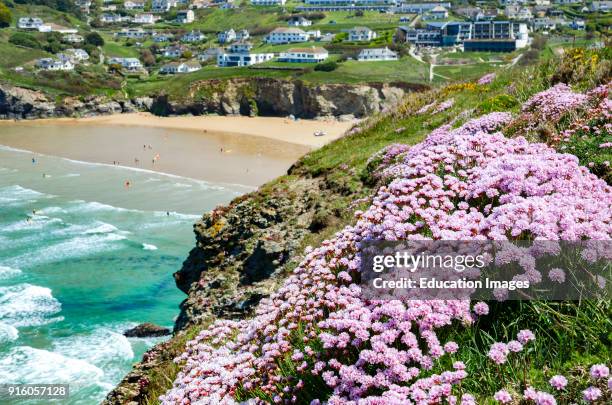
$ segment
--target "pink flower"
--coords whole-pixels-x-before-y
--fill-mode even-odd
[[[556,405],[556,401],[554,397],[550,394],[545,392],[538,391],[536,397],[536,404],[539,405]]]
[[[600,389],[592,386],[583,391],[583,397],[585,401],[590,402],[597,400],[601,395],[602,394]]]
[[[523,346],[520,342],[513,340],[509,342],[508,342],[507,346],[510,351],[515,353],[518,352],[522,351],[523,347]]]
[[[607,378],[609,375],[609,369],[606,365],[602,364],[596,364],[590,367],[590,376],[594,379]]]
[[[498,402],[505,404],[509,403],[513,400],[511,396],[507,391],[502,389],[502,390],[497,391],[494,395],[494,399]]]
[[[526,330],[521,330],[517,335],[517,340],[524,345],[530,341],[535,340],[535,336],[531,330],[525,329]]]
[[[559,283],[564,283],[565,281],[565,277],[566,277],[565,273],[562,269],[556,268],[549,270],[548,276],[550,280]]]
[[[450,354],[456,353],[459,347],[457,343],[450,341],[452,342],[447,342],[444,346],[444,351]]]
[[[499,342],[493,344],[488,352],[488,356],[491,360],[497,364],[503,364],[506,362],[509,351],[506,344]]]
[[[487,304],[483,302],[479,302],[475,304],[473,308],[475,314],[482,316],[487,315],[489,312],[489,308]]]
[[[555,375],[549,380],[549,384],[554,388],[557,390],[561,390],[565,388],[568,382],[566,378],[564,376],[560,375]]]

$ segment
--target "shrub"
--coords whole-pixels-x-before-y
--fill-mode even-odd
[[[9,27],[12,21],[12,14],[8,7],[3,3],[0,2],[0,28]]]
[[[9,37],[9,42],[15,45],[29,48],[40,49],[42,44],[32,35],[27,33],[17,32]]]
[[[104,40],[98,33],[94,32],[88,34],[85,38],[85,42],[86,44],[90,44],[96,46],[103,46],[104,44]]]
[[[314,69],[315,71],[319,71],[330,72],[336,70],[338,67],[338,63],[337,63],[333,61],[329,61],[327,62],[323,62],[316,65]]]

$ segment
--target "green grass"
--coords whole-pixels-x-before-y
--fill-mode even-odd
[[[371,82],[394,82],[423,83],[427,80],[428,74],[428,69],[427,65],[421,63],[410,57],[405,57],[397,61],[376,61],[370,62],[348,61],[341,63],[336,71],[328,72],[313,72],[305,74],[302,78],[307,81],[315,83],[348,83],[355,84]]]
[[[105,38],[105,43],[103,47],[103,51],[106,57],[138,57],[139,53],[138,48],[134,47],[128,47],[120,43],[109,40],[109,38]]]

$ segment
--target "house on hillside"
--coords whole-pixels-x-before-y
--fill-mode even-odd
[[[115,64],[120,66],[124,69],[130,71],[137,71],[143,69],[142,63],[136,58],[127,58],[117,57],[113,57],[108,59],[108,64],[111,65]]]
[[[181,41],[183,42],[187,42],[191,43],[198,42],[202,41],[206,39],[206,36],[198,30],[193,30],[181,36]]]
[[[124,28],[114,34],[117,37],[124,38],[141,39],[147,37],[150,33],[146,31],[139,27],[135,27],[137,28]]]
[[[305,27],[310,26],[312,25],[312,21],[303,17],[303,16],[295,16],[290,18],[287,22],[289,26],[300,27]]]
[[[36,67],[37,67],[43,70],[54,71],[69,71],[74,70],[74,64],[68,60],[62,60],[50,58],[43,58],[36,61]]]
[[[144,10],[145,6],[145,1],[143,0],[128,0],[124,1],[123,6],[126,10]]]
[[[233,29],[229,29],[229,30],[218,33],[217,38],[219,43],[222,44],[230,43],[236,40],[237,38],[236,33]]]
[[[448,15],[448,10],[442,6],[435,6],[428,14],[428,18],[431,19],[447,19],[449,14]]]
[[[177,14],[176,21],[181,24],[186,24],[195,21],[195,15],[193,11],[194,10],[182,10],[177,12]]]
[[[151,11],[157,13],[163,13],[167,12],[172,8],[177,6],[177,0],[152,0],[152,2]]]
[[[63,34],[75,34],[79,31],[76,29],[63,26],[53,23],[46,23],[38,27],[39,32],[57,32]]]
[[[162,18],[152,13],[139,13],[134,16],[133,22],[139,24],[153,24],[157,21],[161,19]]]
[[[64,51],[64,52],[70,59],[72,63],[80,63],[89,60],[89,55],[85,50],[76,48],[69,48]]]
[[[367,27],[355,27],[349,31],[348,36],[348,41],[370,41],[377,37],[377,33]]]
[[[171,58],[180,58],[185,52],[189,51],[189,48],[183,45],[174,45],[165,48],[162,54],[164,57]]]
[[[251,0],[251,4],[255,6],[283,6],[286,4],[286,0]]]
[[[223,49],[219,47],[215,47],[213,48],[209,48],[207,49],[203,52],[198,55],[198,60],[202,61],[200,62],[205,62],[210,60],[214,60],[216,61],[219,55],[225,52],[224,51]]]
[[[166,34],[156,34],[152,36],[152,40],[156,43],[159,43],[168,42],[171,40],[171,36]]]
[[[277,44],[292,43],[305,42],[309,40],[309,35],[301,29],[295,28],[287,28],[281,27],[275,29],[271,32],[265,37],[265,41],[270,44]]]
[[[252,44],[245,42],[237,42],[230,46],[227,52],[220,53],[217,57],[217,65],[220,67],[233,67],[248,66],[265,62],[274,59],[274,53],[251,53]]]
[[[386,47],[384,48],[372,48],[362,49],[358,55],[357,60],[360,61],[387,61],[398,60],[398,54]]]
[[[306,48],[291,48],[284,52],[281,52],[278,61],[282,62],[297,63],[317,63],[322,61],[328,58],[329,54],[327,50],[323,48],[319,47],[310,47]]]
[[[64,42],[73,43],[80,43],[84,41],[84,40],[83,36],[76,34],[67,34],[62,37],[62,39]]]
[[[186,62],[172,62],[161,67],[159,72],[162,74],[172,74],[189,73],[197,71],[201,69],[202,67],[199,62],[195,61],[190,61]]]
[[[123,17],[121,15],[112,13],[102,13],[99,17],[99,21],[106,24],[119,23],[123,21]]]
[[[592,12],[601,12],[606,13],[611,11],[612,9],[612,1],[594,1],[591,3],[590,10]]]
[[[243,29],[236,32],[236,40],[239,41],[244,41],[250,38],[249,30]]]
[[[40,26],[44,25],[43,24],[43,20],[39,18],[35,17],[21,17],[18,21],[17,26],[18,28],[23,29],[27,29],[38,30]]]

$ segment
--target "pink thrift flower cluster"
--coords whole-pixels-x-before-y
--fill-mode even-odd
[[[444,111],[450,108],[454,105],[454,98],[453,100],[452,98],[440,103],[433,108],[432,113],[432,114],[436,114]]]
[[[579,165],[575,157],[559,154],[544,144],[532,144],[521,138],[510,139],[495,131],[512,120],[509,113],[493,113],[470,121],[458,128],[442,127],[434,131],[421,143],[410,148],[392,147],[387,152],[393,155],[381,172],[387,183],[379,188],[368,210],[356,213],[357,221],[314,249],[309,248],[303,261],[279,289],[259,304],[254,318],[242,322],[218,321],[189,343],[187,352],[176,361],[185,364],[170,390],[160,398],[163,404],[229,404],[257,397],[285,403],[301,403],[306,379],[317,379],[331,391],[331,396],[318,398],[314,403],[342,404],[457,403],[456,388],[467,376],[464,363],[458,361],[444,371],[435,374],[432,370],[444,356],[461,354],[457,343],[441,341],[437,330],[452,325],[470,327],[474,316],[489,313],[482,302],[472,309],[468,300],[421,300],[400,301],[364,300],[357,282],[360,266],[360,242],[367,240],[413,240],[434,239],[461,240],[510,239],[528,235],[532,238],[553,240],[608,239],[612,233],[612,188]],[[525,329],[518,334],[516,343],[495,346],[496,362],[536,337]],[[470,394],[462,394],[460,404],[476,403]],[[502,402],[511,400],[502,392],[496,399]]]
[[[584,94],[573,92],[569,85],[560,83],[548,89],[532,96],[528,101],[523,104],[522,111],[526,113],[530,113],[534,116],[544,118],[548,121],[557,122],[563,115],[580,107],[587,103],[589,97]]]
[[[495,73],[488,73],[490,74],[486,74],[480,78],[477,82],[477,84],[482,85],[490,84],[494,79],[495,79],[496,75]]]

